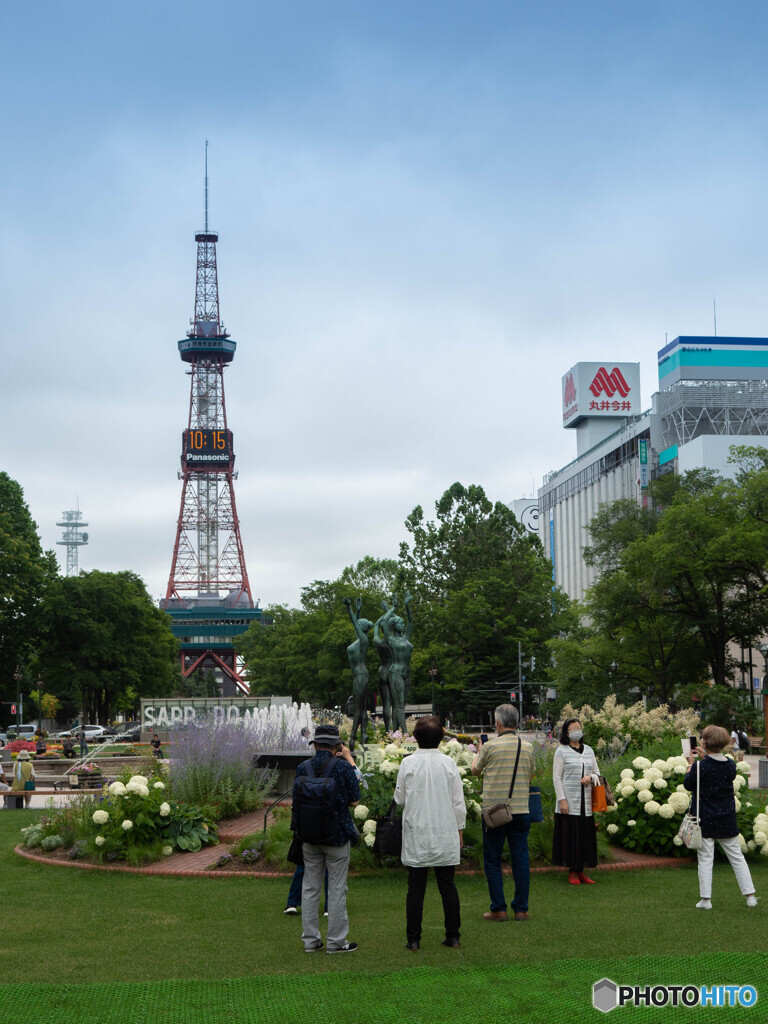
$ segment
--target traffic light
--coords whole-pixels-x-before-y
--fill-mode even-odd
[[[17,713],[17,705],[15,704],[11,704],[11,715],[16,715]]]
[[[535,658],[533,655],[531,658],[531,672],[532,676],[535,670]]]

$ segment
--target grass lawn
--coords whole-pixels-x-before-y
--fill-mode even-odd
[[[617,1021],[768,1020],[768,859],[752,865],[757,891],[766,893],[766,905],[747,911],[728,866],[716,866],[713,912],[695,910],[698,894],[695,868],[598,874],[595,887],[569,887],[562,875],[533,875],[530,922],[496,925],[481,920],[489,902],[483,878],[459,878],[463,921],[461,950],[442,948],[441,909],[433,879],[428,890],[421,952],[414,954],[404,950],[405,873],[349,880],[350,938],[361,945],[352,955],[304,954],[300,943],[301,917],[283,917],[288,880],[151,878],[42,866],[25,861],[11,853],[19,832],[38,812],[0,813],[0,867],[3,891],[0,942],[4,986],[0,987],[0,1013],[58,1024],[249,1022],[280,1024],[312,1018],[312,1005],[325,1005],[324,1019],[378,1024],[475,1020],[566,1022],[584,1015],[601,1020],[591,1006],[591,984],[606,975],[620,984],[755,984],[761,996],[755,1009],[620,1009]]]

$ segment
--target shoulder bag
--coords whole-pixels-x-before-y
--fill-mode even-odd
[[[699,810],[700,808],[700,773],[699,771],[700,763],[698,760],[696,765],[697,777],[697,784],[696,789],[697,797],[696,816],[692,815],[689,809],[684,817],[679,829],[678,834],[683,843],[686,848],[697,850],[702,848],[703,842],[700,824]]]
[[[378,821],[376,829],[373,853],[379,856],[401,856],[402,846],[402,817],[397,814],[397,807],[393,798],[385,816]]]

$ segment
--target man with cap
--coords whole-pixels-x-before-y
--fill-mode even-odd
[[[305,869],[302,890],[302,941],[306,952],[316,952],[324,948],[319,927],[320,900],[326,869],[328,873],[328,912],[327,953],[351,952],[357,949],[357,944],[347,940],[349,926],[346,902],[347,879],[350,855],[350,842],[357,840],[358,833],[348,810],[359,802],[360,792],[353,758],[349,750],[342,742],[337,725],[318,725],[314,733],[315,756],[297,766],[294,788],[294,807],[297,803],[297,792],[302,776],[332,777],[335,784],[335,824],[327,842],[320,844],[304,842],[299,828]],[[333,759],[337,762],[331,767],[328,762]]]

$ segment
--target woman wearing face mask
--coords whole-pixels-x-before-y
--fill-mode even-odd
[[[563,722],[553,763],[553,777],[556,800],[556,807],[552,863],[569,867],[569,882],[574,885],[595,883],[584,872],[585,867],[594,867],[597,863],[596,831],[592,812],[591,788],[599,772],[593,749],[582,742],[583,732],[579,719],[571,718]]]

